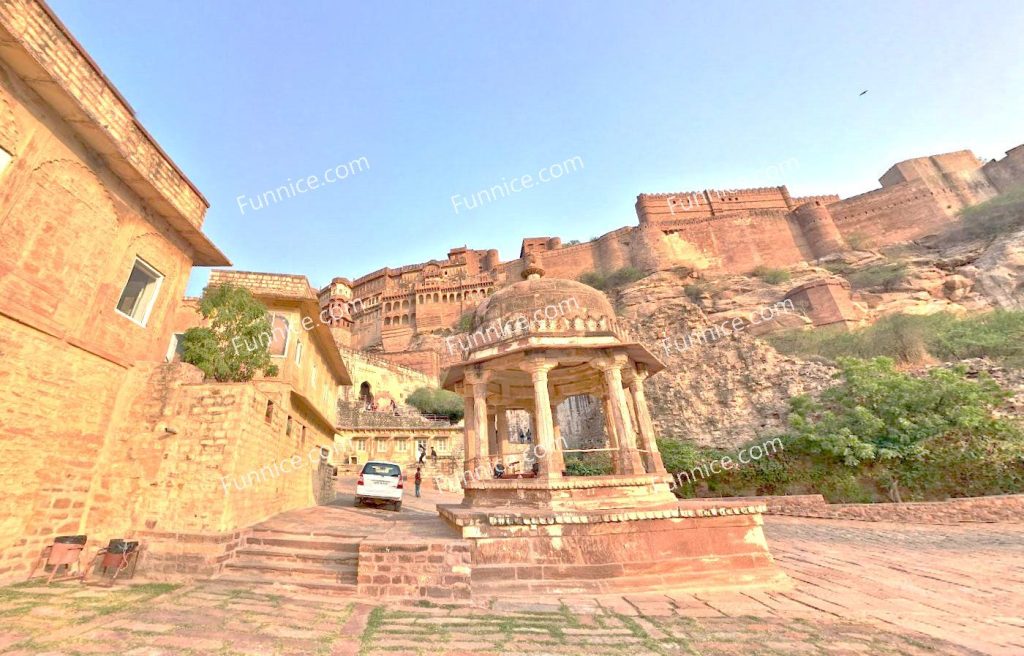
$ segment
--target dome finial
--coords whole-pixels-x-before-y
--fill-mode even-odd
[[[526,266],[521,274],[524,279],[529,280],[539,279],[539,278],[543,277],[545,271],[540,262],[536,254],[529,254],[526,259]]]

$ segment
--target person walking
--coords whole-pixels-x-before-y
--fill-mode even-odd
[[[432,461],[432,462],[435,466],[437,463],[438,456],[436,451],[434,447],[431,447],[430,453],[430,457]]]
[[[422,475],[420,467],[417,466],[414,479],[415,491],[415,496],[420,498],[421,494],[420,494],[422,479]]]
[[[426,450],[423,444],[419,444],[419,451],[418,464],[423,464],[425,460],[426,456]]]

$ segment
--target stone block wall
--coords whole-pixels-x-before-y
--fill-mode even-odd
[[[322,461],[320,449],[332,450],[334,435],[306,407],[292,404],[290,387],[281,383],[203,383],[201,373],[189,364],[150,365],[133,372],[125,387],[133,390],[134,397],[122,400],[122,413],[105,447],[97,457],[96,474],[91,484],[83,529],[97,547],[114,537],[138,537],[147,542],[146,563],[153,563],[159,573],[209,573],[237,543],[236,532],[283,511],[328,502],[331,467]],[[274,403],[268,420],[268,402]]]
[[[991,183],[1001,194],[1020,187],[1024,185],[1024,144],[1006,152],[1006,156],[1000,160],[993,160],[983,165],[983,171]]]
[[[359,544],[357,579],[358,592],[360,596],[383,598],[391,597],[418,598],[434,600],[469,601],[472,595],[472,564],[470,546],[467,542],[461,541],[393,543],[365,540]]]
[[[792,301],[794,305],[808,316],[816,327],[836,325],[852,326],[863,318],[863,313],[853,304],[850,283],[841,277],[829,277],[806,283],[787,292],[784,298]]]
[[[386,403],[393,399],[398,404],[403,404],[410,394],[420,387],[437,387],[438,379],[422,372],[394,362],[379,356],[343,348],[341,354],[349,373],[353,384],[342,388],[341,397],[343,401],[353,403],[358,401],[362,382],[368,383],[371,391],[378,403]]]
[[[1024,522],[1024,495],[1001,495],[985,497],[959,498],[933,502],[845,504],[830,504],[820,495],[793,495],[743,498],[747,501],[765,503],[768,509],[766,514],[821,518],[885,522],[933,524],[949,524],[979,522]]]

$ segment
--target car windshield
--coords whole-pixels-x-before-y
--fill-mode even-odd
[[[384,476],[401,476],[400,466],[389,463],[384,463],[368,462],[361,473]]]

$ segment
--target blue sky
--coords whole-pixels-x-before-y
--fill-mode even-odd
[[[354,278],[379,268],[444,258],[451,247],[498,248],[503,260],[516,257],[522,237],[551,235],[584,240],[637,220],[633,207],[637,193],[787,184],[795,195],[866,192],[893,162],[912,157],[968,147],[989,159],[1024,141],[1024,2],[779,2],[773,3],[593,2],[238,2],[50,0],[57,13],[131,103],[144,124],[210,201],[205,230],[240,269],[303,273],[318,287],[338,275]],[[472,210],[454,211],[451,200],[578,156],[583,169]],[[370,169],[259,210],[240,211],[237,196],[250,197],[364,156]],[[195,295],[206,281],[206,272],[197,268],[189,287]]]

